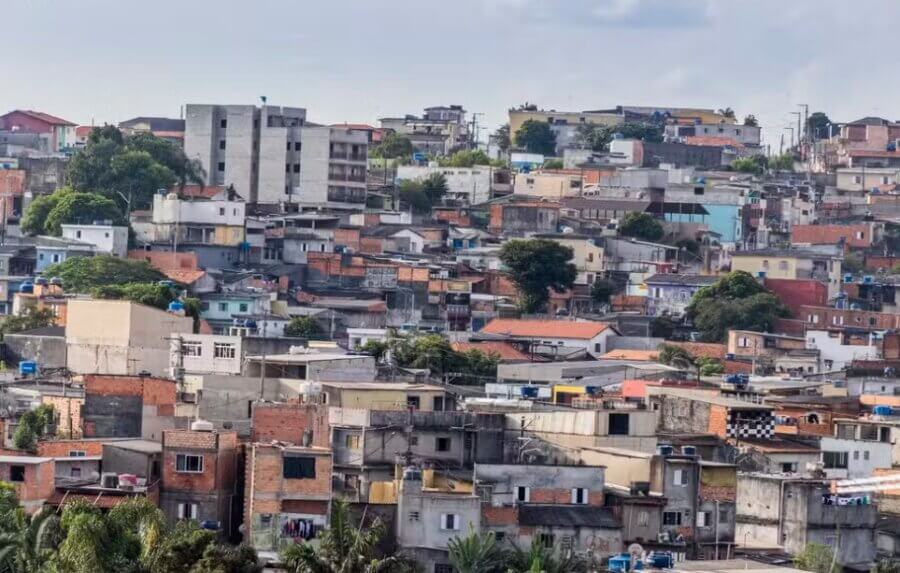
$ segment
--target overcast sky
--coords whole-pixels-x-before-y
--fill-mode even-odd
[[[799,102],[827,112],[834,121],[848,121],[868,114],[900,119],[900,74],[898,70],[900,2],[890,0],[441,0],[3,0],[4,69],[0,90],[0,111],[30,107],[84,124],[114,122],[140,115],[178,116],[183,103],[255,103],[265,94],[270,104],[306,107],[311,121],[375,123],[378,117],[419,112],[427,105],[458,104],[485,114],[481,121],[493,128],[505,121],[506,109],[526,101],[557,110],[607,108],[618,104],[734,108],[739,116],[756,113],[774,147]]]

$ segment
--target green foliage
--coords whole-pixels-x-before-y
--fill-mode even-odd
[[[164,280],[165,276],[150,266],[147,262],[121,258],[108,255],[100,255],[92,257],[77,257],[68,259],[62,263],[52,265],[43,271],[43,275],[49,277],[60,277],[63,281],[64,289],[69,292],[88,293],[96,288],[109,285],[122,285],[130,283],[149,283]]]
[[[608,150],[609,144],[612,139],[612,131],[607,127],[599,125],[589,124],[579,124],[576,128],[576,144],[583,148],[599,152]]]
[[[591,296],[594,301],[603,304],[608,304],[612,296],[616,294],[620,289],[619,284],[610,279],[603,278],[596,279],[591,288]]]
[[[491,165],[491,160],[482,150],[461,150],[454,153],[449,158],[442,158],[438,160],[439,165],[447,167],[472,167],[476,165]]]
[[[510,139],[510,128],[508,123],[500,127],[494,134],[497,144],[501,151],[505,153],[509,150],[511,142]]]
[[[464,537],[455,537],[448,542],[449,562],[457,573],[503,573],[506,569],[505,557],[503,552],[496,540],[494,532],[489,532],[483,535],[476,532],[470,523],[469,533]]]
[[[319,547],[315,548],[310,544],[292,544],[281,553],[281,561],[289,573],[405,573],[412,571],[411,564],[400,555],[383,556],[377,547],[386,534],[386,529],[380,518],[376,518],[369,523],[356,523],[351,518],[349,505],[343,500],[333,500],[328,528],[319,534]]]
[[[743,121],[743,126],[754,127],[758,127],[758,121],[754,114],[748,114]]]
[[[177,293],[170,287],[156,283],[125,283],[127,284],[106,285],[95,288],[91,292],[92,296],[98,299],[121,300],[129,300],[137,303],[162,309],[167,309],[169,303],[177,298]]]
[[[369,150],[369,155],[374,158],[385,159],[405,158],[411,156],[413,152],[413,145],[408,137],[391,132],[386,134],[380,143]]]
[[[557,169],[563,169],[564,164],[562,159],[555,158],[551,158],[544,161],[543,168],[550,170]]]
[[[841,569],[835,562],[833,550],[827,545],[813,543],[809,543],[800,554],[795,557],[795,567],[815,573],[837,573]]]
[[[611,132],[619,134],[626,139],[636,139],[648,142],[654,142],[658,143],[663,141],[663,126],[654,123],[644,122],[625,122],[610,128]]]
[[[13,442],[16,448],[32,452],[36,450],[37,445],[37,441],[47,434],[48,426],[54,422],[54,407],[45,403],[35,408],[24,413],[19,420],[19,424],[13,438]]]
[[[695,360],[695,363],[699,370],[700,376],[715,376],[724,373],[725,369],[721,361],[711,357],[700,357]]]
[[[376,349],[380,349],[380,344],[386,344],[386,350],[389,349],[394,363],[398,366],[408,368],[428,369],[435,375],[442,376],[446,374],[453,373],[461,376],[461,383],[481,384],[480,377],[495,377],[500,358],[495,354],[473,349],[463,352],[456,352],[447,339],[437,334],[429,334],[415,337],[394,338],[385,343],[380,343]]]
[[[621,235],[647,241],[657,241],[663,237],[664,233],[662,225],[652,216],[646,213],[636,212],[628,212],[619,224],[619,232]]]
[[[380,363],[386,355],[390,347],[389,346],[388,342],[373,339],[368,341],[357,349],[360,351],[372,355],[375,359],[376,363]]]
[[[293,318],[284,328],[284,334],[288,336],[306,338],[312,340],[324,340],[328,339],[328,335],[313,316],[299,316]]]
[[[635,139],[650,142],[663,142],[663,126],[652,122],[639,122],[629,121],[613,126],[607,126],[591,124],[580,124],[576,129],[576,144],[582,148],[600,152],[607,151],[612,138],[617,134],[626,139]]]
[[[725,107],[727,108],[722,108],[718,109],[716,113],[723,116],[727,118],[735,118],[735,113],[733,109],[729,107]]]
[[[21,332],[53,325],[56,323],[56,316],[51,308],[39,309],[35,306],[28,306],[21,315],[8,315],[0,326],[0,339],[7,334]]]
[[[681,239],[675,242],[674,246],[680,249],[683,249],[687,252],[696,255],[699,253],[700,246],[698,242],[693,239],[688,238],[684,239]]]
[[[7,519],[0,523],[0,571],[7,573],[55,573],[55,553],[60,539],[59,520],[53,510],[45,509],[30,517],[25,514],[23,509],[17,508],[9,514]]]
[[[743,271],[736,271],[730,273],[713,284],[697,291],[687,309],[687,315],[699,332],[704,341],[713,342],[721,342],[726,338],[728,330],[736,329],[769,332],[777,319],[789,316],[788,310],[777,297],[762,287],[750,274]]]
[[[758,175],[762,174],[767,168],[767,162],[765,157],[761,155],[755,155],[755,156],[743,158],[738,158],[731,162],[730,167],[734,171]]]
[[[159,188],[167,189],[176,183],[202,182],[203,174],[197,163],[188,159],[181,148],[173,143],[149,134],[139,134],[125,138],[113,126],[106,126],[92,131],[86,146],[71,158],[66,171],[67,182],[76,190],[86,192],[99,192],[123,206],[124,202],[118,194],[132,197],[132,210],[150,207],[153,195]]]
[[[115,202],[99,194],[77,192],[69,187],[64,187],[49,195],[39,197],[30,204],[23,215],[22,224],[23,231],[30,234],[61,236],[62,232],[61,225],[72,223],[88,223],[98,220],[110,220],[117,225],[128,225]]]
[[[523,148],[526,152],[546,155],[554,155],[556,146],[556,137],[549,124],[549,123],[530,119],[525,121],[515,134],[515,142],[518,147]]]
[[[446,179],[442,173],[433,173],[426,178],[419,180],[407,180],[401,181],[400,185],[399,194],[401,201],[418,213],[429,213],[433,205],[439,205],[448,189]]]
[[[829,136],[829,125],[831,121],[827,115],[822,112],[813,112],[807,119],[807,124],[810,135],[814,140],[827,139]]]
[[[506,553],[506,572],[525,573],[583,573],[599,569],[586,556],[567,551],[563,552],[557,547],[548,547],[538,537],[534,537],[529,547],[524,550],[515,546],[512,551]]]
[[[263,567],[259,565],[257,552],[251,546],[243,544],[237,547],[231,547],[219,544],[209,544],[205,548],[199,561],[190,569],[190,573],[258,573],[263,571]],[[171,572],[184,571],[184,569],[171,569]]]
[[[577,274],[575,266],[570,261],[573,255],[572,249],[551,240],[543,239],[507,241],[500,250],[500,258],[507,270],[509,276],[520,292],[524,309],[530,313],[537,312],[543,308],[549,298],[548,288],[561,293],[573,286]]]
[[[694,364],[694,358],[688,351],[678,346],[666,344],[661,344],[658,348],[658,360],[662,363],[671,366],[684,369],[689,367]]]
[[[774,171],[793,171],[794,167],[794,159],[793,155],[789,153],[785,153],[785,154],[773,156],[768,159],[768,168]]]

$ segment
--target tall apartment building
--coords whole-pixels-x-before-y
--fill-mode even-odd
[[[251,203],[267,205],[296,204],[300,206],[326,205],[337,208],[361,208],[365,205],[368,139],[366,132],[343,127],[327,127],[307,123],[305,109],[273,106],[188,104],[186,108],[185,151],[188,157],[199,159],[207,175],[207,185],[233,185],[235,191]]]

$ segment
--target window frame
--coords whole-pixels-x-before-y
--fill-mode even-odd
[[[179,453],[176,454],[175,467],[175,473],[203,474],[204,468],[205,463],[204,456],[199,454],[187,454]],[[198,460],[197,469],[189,469],[189,459],[194,459]]]

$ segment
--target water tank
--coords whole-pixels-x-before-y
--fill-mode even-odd
[[[871,275],[865,275],[863,278],[863,284],[873,284],[874,282],[874,277]]]
[[[695,446],[693,446],[685,445],[681,447],[682,454],[688,456],[696,456],[697,454],[697,450]]]
[[[630,570],[631,560],[631,556],[628,554],[621,554],[610,557],[607,569],[614,572],[627,572]]]
[[[19,372],[21,376],[30,375],[36,375],[38,371],[38,366],[36,361],[21,361],[19,364]]]
[[[42,277],[38,277],[34,279],[34,284],[37,285],[43,286],[47,286],[49,283],[47,279]]]
[[[34,286],[32,282],[23,282],[19,287],[19,292],[22,293],[33,293],[34,291]]]
[[[590,396],[594,396],[598,395],[601,391],[601,388],[596,386],[586,386],[585,388],[585,392]]]
[[[663,569],[663,568],[670,569],[674,567],[674,558],[672,552],[658,552],[654,551],[647,557],[648,564],[653,567]]]
[[[674,454],[674,447],[670,445],[657,445],[657,454],[664,456],[669,456]]]
[[[176,300],[169,303],[167,311],[169,312],[175,313],[184,311],[184,304],[181,302]]]
[[[878,405],[873,408],[873,412],[875,415],[886,416],[890,416],[892,413],[892,409],[890,406]]]
[[[852,283],[853,281],[853,274],[851,273],[845,273],[843,276],[843,282],[846,283]]]
[[[192,431],[205,432],[214,432],[214,427],[213,423],[205,420],[198,419],[191,423],[190,428]]]
[[[118,477],[116,473],[108,472],[104,472],[101,476],[101,487],[111,489],[118,489]]]
[[[56,286],[63,286],[63,281],[61,277],[52,277],[50,280],[50,284]]]
[[[538,398],[538,387],[521,387],[520,390],[521,396],[524,398]]]

